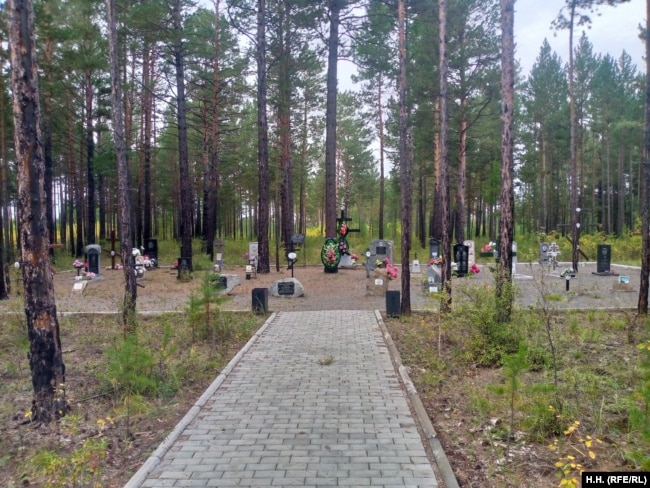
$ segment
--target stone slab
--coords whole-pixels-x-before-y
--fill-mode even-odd
[[[269,292],[273,297],[290,298],[302,297],[305,293],[304,287],[298,279],[294,278],[283,278],[272,283],[269,288]],[[287,293],[287,290],[291,290],[291,283],[293,287],[292,293]]]

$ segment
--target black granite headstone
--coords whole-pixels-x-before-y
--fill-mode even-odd
[[[180,279],[190,279],[190,275],[192,270],[192,258],[188,257],[179,257],[177,260],[178,267],[178,271],[177,278]]]
[[[388,290],[386,293],[386,315],[389,317],[400,317],[400,291]]]
[[[88,265],[88,272],[96,274],[100,274],[100,264],[101,246],[93,244],[86,246],[86,258]]]
[[[149,238],[151,239],[146,239],[145,243],[145,247],[144,254],[150,258],[148,259],[155,260],[155,265],[157,265],[158,255],[158,246],[157,239]]]
[[[278,294],[281,296],[290,296],[294,295],[295,291],[295,283],[291,282],[278,282]]]
[[[429,241],[429,259],[434,258],[438,258],[440,255],[440,241],[434,238],[430,238]]]
[[[609,273],[611,264],[611,245],[599,244],[597,247],[597,273]]]
[[[264,314],[268,309],[268,288],[252,288],[252,311],[256,313]]]
[[[463,277],[468,274],[469,270],[469,247],[461,243],[457,243],[454,247],[454,260],[457,266],[457,277]]]

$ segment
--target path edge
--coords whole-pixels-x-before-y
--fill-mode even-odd
[[[138,470],[124,486],[124,488],[139,488],[146,480],[149,475],[160,463],[162,459],[187,426],[192,422],[237,364],[275,319],[277,312],[273,312],[265,322],[249,340],[243,348],[231,359],[227,365],[194,404],[187,413]]]
[[[381,329],[386,343],[404,384],[410,401],[413,407],[417,419],[432,450],[435,461],[439,469],[446,488],[460,488],[452,468],[439,440],[427,412],[409,375],[407,369],[402,363],[401,357],[397,348],[385,324],[382,316],[380,310],[375,310],[375,317]]]

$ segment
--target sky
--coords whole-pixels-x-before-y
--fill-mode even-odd
[[[639,38],[638,24],[645,24],[645,0],[632,0],[616,7],[602,6],[597,11],[600,15],[592,14],[592,28],[587,30],[581,26],[575,34],[576,44],[584,29],[592,44],[594,54],[609,54],[618,60],[624,49],[632,58],[637,67],[637,72],[645,72],[643,43]],[[568,31],[555,32],[550,28],[552,20],[556,18],[565,1],[561,0],[517,0],[515,4],[515,35],[516,49],[515,56],[521,63],[523,74],[528,74],[540,51],[544,38],[546,38],[553,49],[566,64],[569,58],[568,45]]]
[[[639,38],[639,24],[645,24],[645,0],[632,0],[616,7],[602,6],[591,16],[592,22],[591,28],[581,27],[575,32],[575,47],[584,30],[592,44],[594,54],[604,55],[608,53],[617,60],[624,50],[629,54],[639,73],[645,73],[644,54],[644,44]],[[564,63],[568,63],[568,31],[554,31],[551,27],[551,23],[558,15],[566,0],[517,0],[515,4],[515,37],[516,47],[515,56],[522,68],[522,75],[527,76],[535,62],[545,38]],[[339,89],[354,89],[354,85],[349,78],[356,70],[350,61],[340,61],[338,66],[339,76]]]

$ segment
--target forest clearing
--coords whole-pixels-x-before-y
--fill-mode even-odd
[[[409,317],[385,318],[385,322],[411,375],[461,486],[558,486],[562,476],[555,464],[578,450],[584,454],[575,461],[586,469],[648,470],[648,421],[643,383],[648,381],[650,352],[637,348],[650,340],[650,328],[633,313],[636,291],[615,291],[619,277],[593,276],[594,264],[585,264],[571,291],[566,294],[560,267],[545,286],[541,279],[515,281],[519,301],[526,293],[535,295],[520,306],[510,328],[494,327],[491,262],[482,258],[477,276],[454,279],[455,312],[446,319],[434,311],[440,296],[425,293],[419,283],[411,292],[429,307]],[[25,416],[30,403],[29,370],[26,360],[27,340],[17,298],[0,302],[8,321],[3,333],[0,363],[3,367],[1,458],[0,473],[14,485],[64,486],[72,480],[85,486],[121,487],[265,318],[246,311],[227,312],[242,294],[249,308],[251,287],[265,286],[290,274],[286,269],[245,281],[245,265],[229,266],[227,272],[243,276],[242,289],[229,298],[214,299],[215,310],[206,318],[201,289],[213,271],[196,272],[193,281],[179,282],[176,270],[166,267],[150,271],[141,282],[142,308],[169,306],[171,314],[138,318],[138,342],[133,344],[123,341],[118,307],[122,293],[121,271],[103,270],[105,278],[88,287],[85,295],[73,296],[74,270],[60,270],[55,281],[61,300],[61,327],[71,410],[57,423],[32,425]],[[364,268],[342,269],[335,275],[324,274],[322,266],[311,264],[294,268],[294,274],[306,288],[306,297],[270,302],[279,310],[318,309],[324,295],[332,295],[339,308],[385,307],[384,297],[367,297]],[[561,306],[590,299],[609,310],[562,310]],[[512,389],[511,362],[520,352],[518,343],[526,346]],[[618,273],[627,273],[636,290],[638,269],[613,264]],[[594,460],[583,445],[589,435],[594,441]],[[558,385],[553,387],[553,361],[557,365]],[[579,476],[577,470],[567,468],[566,477]],[[554,342],[555,352],[550,349],[547,332]],[[522,274],[532,265],[519,264]],[[232,260],[242,261],[232,249]],[[580,428],[569,428],[577,420]],[[128,360],[135,353],[139,361]]]

